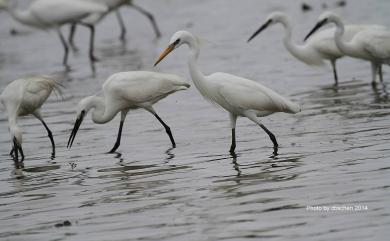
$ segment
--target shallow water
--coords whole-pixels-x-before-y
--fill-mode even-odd
[[[70,55],[71,70],[66,72],[61,65],[62,49],[55,33],[36,31],[17,24],[4,13],[0,13],[0,90],[10,81],[27,74],[38,73],[57,75],[65,86],[62,99],[52,96],[42,109],[46,122],[53,131],[57,147],[57,156],[50,160],[50,143],[40,122],[31,117],[21,118],[26,159],[23,168],[16,168],[8,154],[11,147],[5,113],[0,113],[0,240],[301,240],[386,240],[390,223],[389,193],[390,129],[389,72],[385,66],[385,84],[373,89],[370,84],[370,69],[367,63],[349,59],[339,61],[340,88],[333,88],[330,68],[312,68],[297,61],[286,52],[281,41],[283,34],[281,26],[270,28],[248,45],[246,40],[272,10],[282,10],[291,14],[297,24],[295,39],[301,40],[322,10],[320,1],[310,1],[316,10],[302,14],[296,1],[226,1],[218,0],[209,1],[137,1],[154,13],[159,22],[164,37],[157,41],[147,20],[132,10],[122,10],[128,26],[127,43],[123,44],[116,38],[119,32],[114,16],[110,16],[97,27],[97,54],[102,60],[96,64],[94,74],[86,56],[87,32],[80,27],[76,40],[80,48],[78,53]],[[187,29],[201,36],[204,43],[199,63],[204,72],[225,71],[257,80],[302,105],[303,111],[297,115],[277,114],[263,119],[263,123],[276,134],[280,144],[279,155],[272,158],[272,145],[263,131],[246,119],[239,119],[237,129],[237,158],[232,158],[228,153],[230,134],[228,116],[202,99],[195,88],[172,95],[157,104],[155,109],[171,127],[178,147],[171,150],[169,140],[162,127],[154,117],[142,110],[130,112],[125,123],[121,146],[116,154],[106,154],[116,139],[119,117],[104,125],[93,124],[88,116],[82,126],[71,150],[65,149],[75,118],[75,105],[84,96],[96,93],[105,79],[114,72],[141,69],[152,70],[153,62],[169,41],[170,35],[179,29]],[[335,10],[351,22],[390,25],[389,1],[348,1],[347,8]],[[180,48],[163,61],[155,70],[176,73],[188,77],[185,48]],[[353,207],[353,211],[308,211],[306,206]],[[14,37],[9,34],[10,27],[21,32]],[[64,226],[63,221],[70,221],[71,226]],[[329,8],[337,1],[328,1]]]

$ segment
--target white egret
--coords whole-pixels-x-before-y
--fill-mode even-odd
[[[154,17],[151,13],[139,6],[134,4],[132,0],[79,0],[84,1],[94,2],[105,5],[107,7],[107,11],[102,13],[93,13],[88,16],[81,21],[84,23],[90,25],[95,25],[101,21],[106,15],[112,12],[115,12],[120,28],[121,32],[120,34],[120,38],[122,41],[125,40],[126,28],[122,17],[119,9],[123,6],[129,6],[131,7],[145,16],[149,19],[152,25],[157,38],[159,38],[161,35],[160,31]],[[76,49],[74,42],[74,37],[76,29],[76,24],[72,24],[71,27],[69,37],[69,42],[74,49]]]
[[[93,47],[94,39],[94,26],[83,23],[79,21],[92,13],[101,13],[107,11],[107,7],[101,4],[76,0],[36,0],[32,2],[26,10],[22,10],[17,7],[17,1],[6,0],[6,8],[13,18],[23,24],[40,29],[55,29],[58,34],[65,51],[62,64],[67,65],[68,51],[68,45],[61,32],[60,27],[65,24],[81,24],[90,28],[91,33],[90,38],[90,45],[89,56],[92,61],[96,60],[93,53],[94,51]]]
[[[340,51],[335,42],[334,36],[335,28],[329,28],[318,32],[302,44],[295,43],[292,39],[292,27],[290,19],[284,12],[272,12],[267,18],[264,24],[256,31],[252,35],[248,40],[248,42],[250,41],[266,28],[275,24],[280,23],[284,28],[286,33],[283,42],[286,49],[297,59],[309,65],[323,65],[325,60],[329,60],[332,66],[335,83],[336,86],[338,83],[338,77],[336,67],[336,60],[344,56],[344,53]],[[355,34],[364,29],[371,28],[383,28],[382,26],[376,25],[347,25],[345,28],[345,34],[343,38],[348,41],[353,38]]]
[[[59,90],[59,84],[54,80],[44,77],[27,77],[15,80],[6,86],[0,97],[0,103],[4,106],[8,116],[9,129],[13,146],[10,155],[12,154],[16,163],[18,160],[18,152],[21,156],[21,163],[24,159],[24,155],[22,147],[22,133],[20,127],[18,126],[17,119],[19,116],[23,116],[31,114],[41,121],[47,132],[51,142],[52,148],[52,157],[55,157],[55,145],[52,133],[41,116],[40,109],[49,96],[53,89]]]
[[[371,62],[372,72],[372,85],[376,86],[376,75],[378,72],[381,82],[383,81],[382,64],[390,64],[390,31],[384,27],[380,28],[367,28],[360,31],[349,41],[344,38],[345,32],[345,27],[340,17],[332,12],[324,12],[319,18],[316,25],[314,27],[305,38],[305,40],[308,38],[320,28],[328,23],[334,23],[336,26],[336,31],[334,32],[334,36],[337,47],[345,54],[351,57],[367,60]]]
[[[92,119],[94,123],[103,124],[112,120],[118,112],[121,112],[121,119],[117,139],[114,146],[108,153],[114,153],[119,146],[121,138],[124,121],[129,110],[141,108],[146,110],[153,114],[164,127],[171,141],[173,147],[176,147],[176,145],[169,126],[165,124],[153,108],[153,104],[173,93],[177,91],[184,90],[190,86],[184,79],[177,75],[143,71],[132,71],[128,72],[122,72],[111,75],[103,84],[103,97],[97,95],[89,96],[81,100],[77,107],[77,118],[68,142],[69,149],[72,145],[78,130],[85,116],[89,110],[93,109],[92,114]]]
[[[296,104],[287,99],[268,88],[254,81],[240,77],[225,73],[217,72],[205,77],[200,70],[196,62],[200,52],[199,44],[196,38],[190,33],[186,31],[178,31],[172,37],[169,45],[156,61],[155,66],[171,52],[175,49],[184,44],[190,48],[190,53],[188,61],[189,71],[192,79],[199,92],[208,100],[218,105],[229,112],[231,129],[232,129],[232,140],[230,152],[233,156],[236,145],[235,130],[237,117],[245,117],[257,124],[268,134],[274,146],[274,154],[277,155],[278,144],[273,133],[266,128],[257,117],[263,117],[277,112],[296,113],[300,111],[300,107]]]

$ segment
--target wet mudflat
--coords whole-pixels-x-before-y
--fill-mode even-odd
[[[76,41],[81,51],[70,55],[70,72],[61,67],[62,49],[55,33],[36,31],[17,24],[4,12],[0,14],[0,90],[11,80],[26,75],[38,73],[56,75],[64,86],[63,97],[52,96],[43,108],[43,115],[53,131],[57,147],[57,156],[50,160],[50,142],[42,125],[33,117],[21,118],[26,159],[23,168],[16,168],[8,154],[11,148],[6,117],[2,111],[0,120],[0,240],[287,240],[387,240],[390,215],[389,199],[390,191],[390,131],[389,68],[384,66],[385,84],[373,89],[370,84],[370,67],[368,63],[345,58],[339,61],[340,86],[334,89],[330,67],[312,68],[297,61],[286,52],[282,44],[283,30],[281,26],[271,28],[247,45],[246,40],[272,10],[282,10],[290,14],[296,24],[295,38],[300,42],[321,12],[321,1],[312,1],[314,11],[303,14],[295,1],[196,1],[150,1],[138,2],[156,15],[163,34],[161,39],[156,40],[148,21],[131,9],[122,10],[128,29],[126,45],[117,39],[119,33],[114,16],[110,16],[97,27],[96,53],[100,58],[93,73],[86,54],[88,31],[80,28]],[[154,106],[159,114],[171,127],[178,147],[170,150],[170,142],[163,128],[151,114],[141,110],[130,112],[126,120],[121,145],[116,154],[105,154],[114,144],[120,117],[105,125],[94,124],[88,116],[82,126],[71,150],[65,149],[75,118],[75,106],[82,97],[96,93],[105,79],[112,73],[133,70],[153,70],[178,74],[189,77],[186,62],[187,49],[181,47],[156,68],[151,68],[157,56],[166,46],[171,35],[178,29],[187,29],[203,38],[203,46],[199,62],[204,74],[223,71],[256,80],[301,104],[303,111],[297,115],[276,114],[263,119],[263,123],[276,134],[280,144],[279,155],[272,157],[272,144],[262,130],[246,119],[239,119],[237,127],[237,158],[229,156],[230,134],[228,115],[203,100],[194,87],[170,96]],[[370,1],[348,1],[347,7],[335,10],[350,22],[390,25],[389,2],[384,0]],[[21,32],[14,37],[9,34],[10,27]],[[329,8],[334,2],[328,1]]]

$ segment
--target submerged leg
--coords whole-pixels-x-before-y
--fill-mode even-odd
[[[338,86],[338,78],[336,66],[336,60],[332,60],[330,61],[332,66],[333,72],[335,83],[335,84],[333,85]]]
[[[92,62],[97,61],[98,61],[98,57],[97,59],[94,55],[94,43],[95,33],[95,29],[94,25],[90,24],[79,23],[82,25],[90,29],[90,33],[89,50],[89,58]]]
[[[75,46],[74,41],[74,34],[75,36],[76,26],[77,26],[74,22],[72,25],[71,23],[70,30],[68,40],[69,44],[73,51],[78,51],[78,48]]]
[[[380,64],[378,68],[378,71],[380,82],[383,83],[383,75],[382,68],[382,64]]]
[[[123,41],[125,40],[126,34],[126,29],[123,19],[119,10],[118,8],[115,12],[117,17],[118,22],[120,27],[121,32],[120,33],[120,40]]]
[[[230,150],[229,152],[233,155],[235,155],[236,141],[235,131],[237,116],[231,113],[229,115],[230,119],[230,122],[232,134],[232,138]]]
[[[377,83],[376,82],[376,75],[378,71],[378,65],[376,63],[372,62],[371,62],[372,78],[372,83],[371,83],[373,87],[375,87]]]
[[[146,16],[150,21],[153,27],[156,36],[158,39],[161,35],[161,33],[156,22],[154,17],[151,13],[136,5],[132,4],[131,6],[136,10],[140,12],[142,14]]]
[[[278,144],[276,140],[276,138],[273,133],[266,128],[260,121],[257,117],[255,113],[248,111],[247,111],[244,113],[247,118],[251,120],[257,124],[266,132],[273,143],[274,152],[272,153],[275,155],[277,155],[278,148]]]
[[[59,28],[58,27],[57,31],[62,44],[64,48],[64,54],[63,61],[63,65],[67,66],[68,54],[69,51],[68,46],[65,39],[62,34]]]
[[[126,110],[121,112],[121,117],[120,124],[118,132],[117,139],[113,147],[109,152],[109,153],[113,153],[117,150],[120,145],[120,143],[122,132],[123,126],[126,116],[128,112],[128,110]]]

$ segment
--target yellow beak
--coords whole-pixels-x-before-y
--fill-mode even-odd
[[[175,49],[175,45],[173,43],[169,45],[159,57],[157,61],[155,62],[154,66],[155,66],[160,62],[171,52]]]

